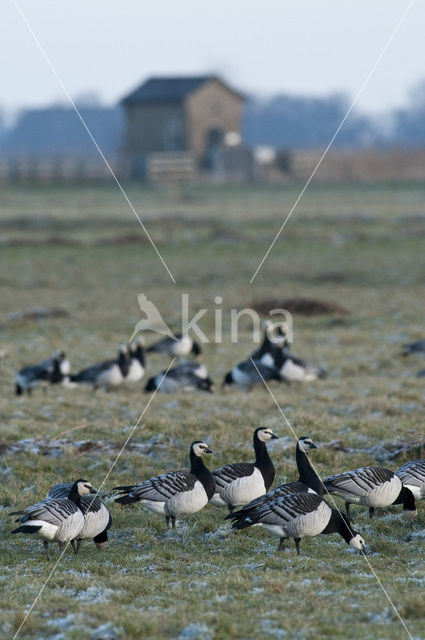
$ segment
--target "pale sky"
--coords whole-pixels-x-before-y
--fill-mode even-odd
[[[88,0],[16,0],[73,98],[90,91],[96,91],[105,103],[112,104],[151,74],[193,74],[216,71],[241,90],[267,94],[282,92],[297,94],[322,95],[336,91],[347,91],[352,97],[357,92],[410,0]],[[61,88],[36,46],[12,0],[1,0],[0,15],[2,34],[0,45],[0,107],[10,112],[19,107],[44,105],[65,100]],[[416,0],[358,103],[359,110],[376,112],[403,105],[410,87],[425,77],[425,1]]]

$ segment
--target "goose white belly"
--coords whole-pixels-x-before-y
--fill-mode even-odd
[[[125,380],[129,382],[136,382],[142,379],[145,371],[138,359],[132,359],[130,364],[128,373]]]
[[[162,515],[168,515],[168,514],[165,508],[166,503],[165,499],[164,501],[156,501],[144,499],[145,500],[140,500],[140,503],[144,505],[147,509],[155,513]]]
[[[56,525],[40,520],[32,519],[25,522],[24,525],[34,526],[38,526],[42,527],[33,535],[40,538],[52,541],[56,539],[55,537],[59,527]]]
[[[202,484],[199,480],[197,480],[192,490],[181,492],[169,499],[165,505],[165,511],[166,515],[178,516],[179,515],[195,513],[204,507],[208,502],[208,497]]]
[[[287,359],[283,365],[280,370],[280,374],[284,377],[289,381],[309,382],[317,379],[317,374],[316,370],[312,367],[304,367],[295,363],[291,359]]]
[[[109,514],[108,510],[105,505],[102,505],[100,510],[97,512],[86,512],[84,516],[84,523],[82,528],[77,537],[84,539],[88,538],[92,538],[96,536],[104,530],[108,524],[109,520]]]
[[[52,524],[40,519],[29,520],[24,523],[25,525],[34,526],[40,526],[39,531],[35,533],[36,536],[51,541],[66,542],[71,540],[76,537],[83,527],[84,521],[83,515],[81,511],[77,511],[69,515],[63,522],[58,525]]]
[[[219,487],[219,493],[222,499],[226,504],[230,504],[236,507],[247,504],[256,498],[266,493],[266,488],[264,483],[264,479],[259,469],[254,468],[254,472],[249,476],[244,476],[233,481],[223,487]]]
[[[118,364],[114,364],[99,375],[97,379],[97,385],[102,386],[116,386],[122,383],[123,379],[123,376],[119,367]]]
[[[210,500],[210,503],[218,507],[227,507],[228,503],[224,501],[219,492],[216,492]]]

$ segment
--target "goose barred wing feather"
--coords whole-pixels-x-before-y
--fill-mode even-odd
[[[59,483],[53,486],[49,491],[46,497],[47,500],[55,500],[67,498],[72,487],[73,483]]]
[[[20,515],[20,517],[15,521],[23,523],[29,520],[40,520],[59,527],[68,517],[80,511],[76,504],[70,500],[66,499],[62,500],[57,500],[43,501],[19,511],[11,513],[11,515]]]
[[[217,487],[224,487],[228,484],[240,478],[246,477],[252,475],[254,471],[255,467],[254,463],[235,463],[226,465],[212,472],[215,479]]]
[[[419,459],[417,460],[409,461],[400,467],[396,472],[396,474],[400,479],[403,485],[409,485],[409,487],[417,487],[422,497],[425,497],[425,459]]]
[[[98,378],[101,373],[116,363],[116,360],[108,360],[91,366],[87,368],[82,370],[74,376],[72,377],[73,381],[78,382],[95,382]]]
[[[394,473],[382,467],[364,467],[341,474],[326,478],[324,482],[326,488],[329,493],[337,493],[341,492],[345,494],[350,494],[361,497],[379,485],[389,481],[394,477]]]
[[[270,525],[285,526],[297,518],[310,513],[318,508],[324,500],[316,494],[304,493],[299,493],[282,496],[273,500],[266,501],[258,499],[240,511],[230,514],[229,518],[233,520],[232,528],[240,529],[245,528],[259,523]]]
[[[177,494],[185,491],[189,491],[193,489],[197,480],[196,476],[190,472],[186,471],[176,471],[157,476],[135,486],[123,487],[115,487],[116,490],[122,491],[122,496],[115,501],[119,502],[127,496],[136,501],[148,500],[153,501],[165,501]]]

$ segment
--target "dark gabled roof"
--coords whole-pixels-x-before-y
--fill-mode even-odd
[[[214,75],[197,76],[177,77],[173,76],[167,77],[153,77],[149,79],[132,92],[122,99],[121,103],[127,105],[145,103],[169,102],[176,103],[182,102],[185,98],[199,87],[205,83],[212,80],[216,80],[225,86],[229,91],[242,98],[242,96],[228,86],[222,81]]]

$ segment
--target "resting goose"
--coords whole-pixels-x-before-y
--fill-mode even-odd
[[[49,560],[48,546],[49,540],[58,542],[60,554],[64,552],[65,544],[77,538],[84,526],[84,516],[80,508],[82,497],[92,493],[96,493],[91,484],[85,480],[79,479],[73,483],[67,498],[59,499],[49,499],[10,514],[20,516],[16,521],[22,524],[11,534],[23,533],[34,534],[38,537],[42,538],[47,557]]]
[[[157,342],[146,349],[146,353],[158,353],[167,355],[171,357],[185,357],[192,354],[196,356],[200,355],[202,352],[200,345],[189,336],[179,333],[175,335],[175,339],[170,337],[166,337]]]
[[[234,366],[232,370],[225,375],[222,385],[223,390],[234,384],[235,384],[248,391],[254,384],[270,380],[283,381],[278,371],[275,367],[269,366],[258,361],[247,360]]]
[[[91,366],[81,371],[75,375],[70,375],[70,382],[76,384],[88,384],[93,386],[94,390],[102,387],[108,390],[112,387],[120,385],[124,380],[128,373],[129,367],[128,351],[126,345],[120,345],[118,352],[118,358],[105,361]]]
[[[351,521],[350,504],[361,504],[369,507],[369,515],[372,519],[375,509],[397,504],[403,504],[403,515],[412,524],[417,514],[414,496],[410,490],[402,485],[400,478],[393,472],[385,468],[372,466],[360,468],[326,478],[324,482],[326,492],[337,495],[345,500],[346,515]]]
[[[110,513],[105,504],[100,500],[98,496],[88,495],[90,496],[82,495],[80,502],[80,509],[84,516],[84,526],[78,534],[76,546],[74,540],[70,541],[76,554],[78,553],[82,540],[92,538],[98,550],[102,550],[106,545],[108,541],[108,531],[112,524],[112,518]],[[72,490],[73,483],[60,483],[53,486],[49,491],[45,500],[54,500],[67,498]]]
[[[133,345],[130,345],[129,350],[130,359],[128,371],[125,377],[125,382],[137,382],[143,378],[145,371],[145,359],[144,352],[143,343],[141,339],[137,339]]]
[[[15,383],[15,391],[16,395],[21,395],[26,391],[28,395],[31,395],[33,389],[40,386],[45,390],[49,384],[56,384],[62,381],[64,377],[60,369],[61,360],[57,357],[52,359],[52,363],[51,370],[42,364],[38,365],[29,365],[21,369],[16,376]]]
[[[260,427],[255,430],[253,436],[253,444],[256,457],[254,463],[238,463],[228,464],[212,472],[216,485],[215,492],[210,501],[214,506],[227,506],[230,511],[239,506],[244,505],[267,492],[274,481],[275,469],[266,447],[266,442],[277,437],[269,428]]]
[[[274,363],[282,379],[289,383],[292,382],[311,382],[321,377],[325,377],[325,371],[315,366],[308,363],[292,354],[286,347],[277,352]]]
[[[425,459],[418,459],[406,463],[399,468],[395,473],[400,479],[404,487],[410,490],[416,500],[420,500],[425,499]]]
[[[214,391],[214,382],[207,376],[202,378],[202,374],[207,373],[204,366],[190,363],[184,363],[166,371],[165,370],[154,376],[149,379],[145,387],[145,391],[149,392],[157,390],[166,393],[171,393],[181,391],[191,391],[198,390],[210,392]]]
[[[261,526],[271,533],[280,537],[278,550],[282,550],[284,540],[290,537],[294,538],[297,554],[300,555],[300,542],[302,538],[315,536],[321,534],[339,533],[349,545],[364,552],[364,541],[358,532],[352,530],[346,517],[335,509],[331,508],[323,498],[313,493],[294,493],[252,506],[247,505],[243,510],[235,512],[226,517],[232,520],[232,529],[243,529],[253,526]]]
[[[213,453],[204,441],[194,441],[190,447],[190,471],[174,471],[157,476],[136,485],[123,486],[113,488],[123,494],[114,501],[125,505],[139,502],[152,511],[165,516],[167,527],[169,527],[170,521],[173,529],[178,516],[195,513],[203,508],[214,493],[215,483],[214,476],[204,464],[202,459],[202,455]]]

